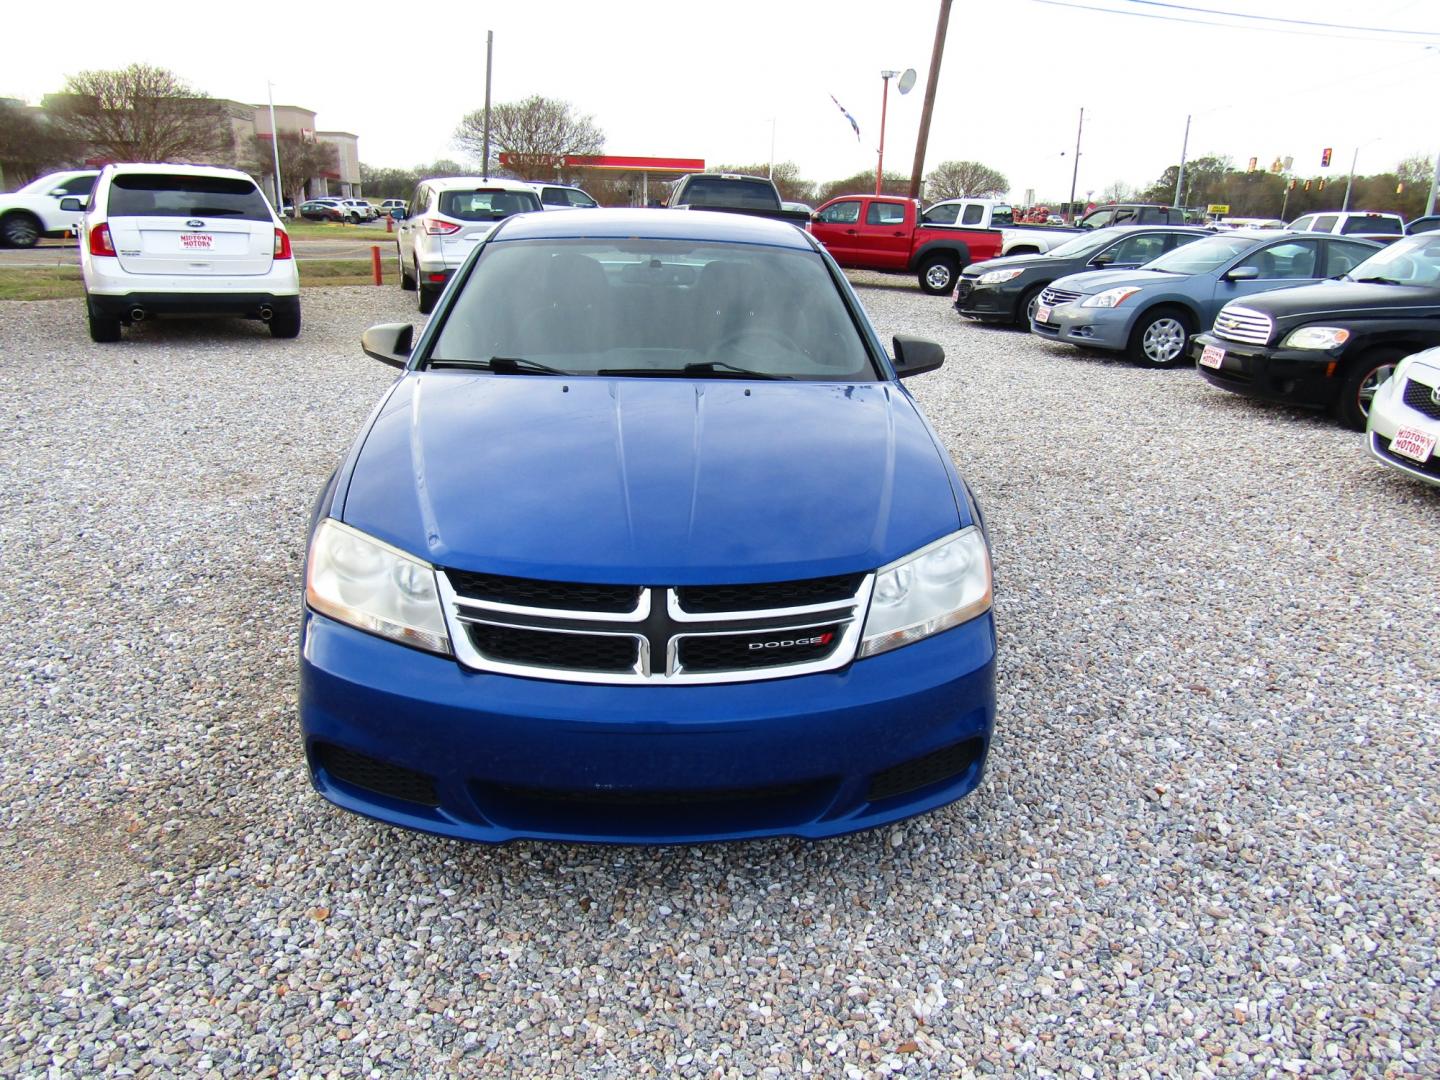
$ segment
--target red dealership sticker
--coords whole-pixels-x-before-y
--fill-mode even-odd
[[[180,239],[183,246],[188,249],[211,249],[213,242],[213,237],[208,234],[182,234]]]

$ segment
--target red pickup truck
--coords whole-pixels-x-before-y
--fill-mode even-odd
[[[921,203],[904,197],[844,195],[825,202],[813,215],[810,230],[842,267],[916,273],[922,291],[935,295],[950,294],[964,266],[996,257],[1001,253],[1002,237],[1000,229],[918,223]]]

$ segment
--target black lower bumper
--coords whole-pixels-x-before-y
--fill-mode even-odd
[[[299,297],[294,295],[278,296],[266,293],[242,293],[190,294],[133,292],[121,295],[88,295],[87,299],[92,308],[101,315],[134,321],[134,312],[139,309],[145,317],[168,315],[194,315],[235,316],[257,319],[267,318],[263,311],[267,310],[273,315],[282,315],[288,312],[299,312],[300,304]]]
[[[1017,314],[1020,292],[991,287],[977,287],[974,280],[962,276],[957,283],[954,306],[961,315],[983,321],[1015,321]]]
[[[1341,362],[1328,351],[1285,349],[1240,344],[1208,334],[1199,334],[1191,342],[1191,353],[1200,375],[1212,385],[1246,397],[1315,409],[1328,409],[1338,397],[1341,381]],[[1225,351],[1220,368],[1207,367],[1199,362],[1206,345],[1215,346]]]

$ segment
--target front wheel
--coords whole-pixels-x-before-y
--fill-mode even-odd
[[[1396,349],[1375,349],[1354,360],[1347,366],[1338,397],[1334,405],[1334,413],[1338,421],[1352,430],[1361,431],[1365,429],[1373,399],[1380,386],[1391,377],[1404,352]]]
[[[926,258],[920,266],[918,275],[919,285],[923,292],[932,295],[944,295],[951,292],[955,284],[956,268],[955,260],[950,255],[933,255]]]
[[[1034,320],[1036,310],[1039,305],[1039,299],[1044,286],[1036,285],[1022,295],[1016,307],[1015,325],[1028,328]]]
[[[16,212],[8,215],[0,223],[0,239],[4,245],[17,248],[33,248],[38,242],[41,235],[41,226],[39,220],[29,213]]]
[[[1179,308],[1158,308],[1141,316],[1131,334],[1128,351],[1134,361],[1148,367],[1159,368],[1174,368],[1185,362],[1187,341],[1194,330],[1192,318]]]

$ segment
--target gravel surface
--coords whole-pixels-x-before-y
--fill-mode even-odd
[[[995,544],[1000,652],[998,737],[984,785],[962,803],[891,829],[813,845],[787,840],[685,849],[464,845],[383,827],[332,808],[309,790],[296,734],[294,653],[304,526],[316,491],[392,375],[357,350],[362,328],[413,313],[396,289],[308,290],[302,338],[281,343],[247,323],[145,323],[116,347],[91,346],[79,302],[1,303],[0,704],[7,724],[0,759],[0,1074],[22,1076],[396,1076],[969,1077],[1435,1076],[1440,1073],[1440,823],[1436,812],[1440,494],[1371,463],[1358,437],[1310,415],[1247,403],[1207,387],[1191,370],[1157,372],[956,319],[947,303],[905,286],[861,289],[883,336],[903,330],[941,339],[951,360],[912,386],[986,509]]]

